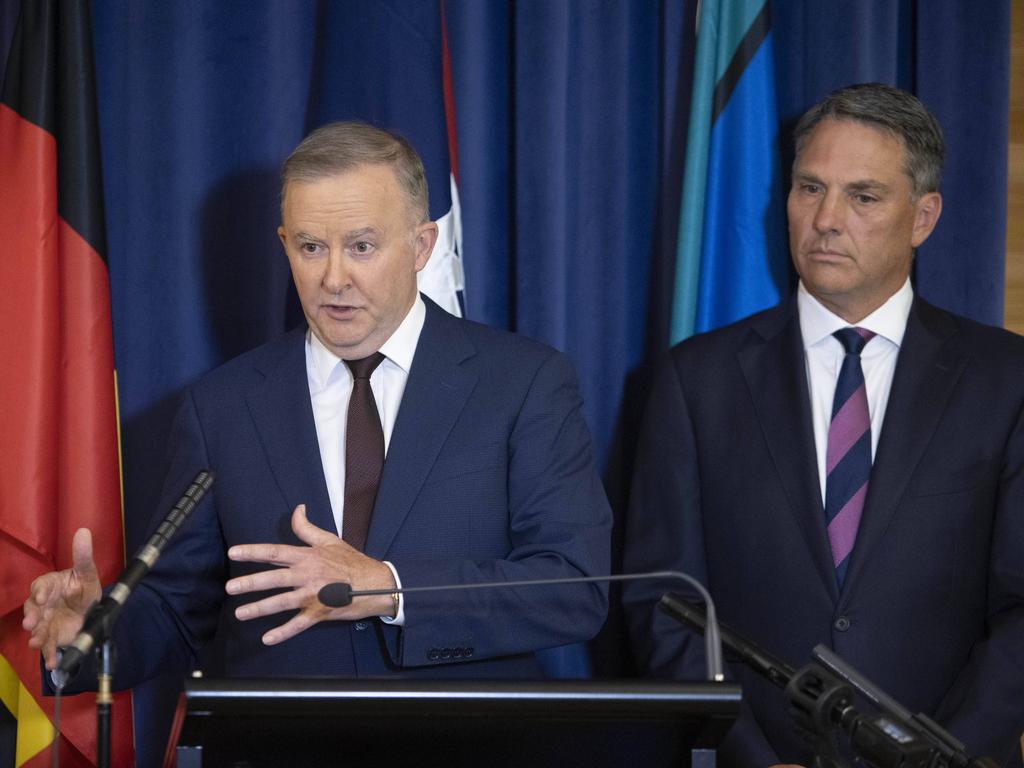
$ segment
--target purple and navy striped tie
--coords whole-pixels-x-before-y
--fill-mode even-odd
[[[842,586],[862,515],[872,463],[870,417],[860,355],[864,345],[876,334],[863,328],[843,328],[833,334],[843,345],[846,351],[837,382],[827,443],[825,508],[828,534],[838,583]]]

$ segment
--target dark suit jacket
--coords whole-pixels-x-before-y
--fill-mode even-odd
[[[917,298],[909,318],[872,471],[864,514],[843,590],[837,587],[827,538],[816,463],[803,349],[795,300],[718,331],[695,337],[673,348],[653,387],[640,446],[627,533],[626,571],[680,569],[704,580],[717,604],[721,620],[797,667],[808,661],[813,646],[823,642],[911,710],[935,716],[977,752],[1007,759],[1024,725],[1024,338],[943,312]],[[726,741],[723,764],[751,768],[777,762],[808,762],[811,756],[793,732],[782,692],[744,668],[735,670],[750,706]],[[651,674],[696,678],[704,673],[700,643],[666,618],[652,613],[657,588],[633,585],[624,592],[639,664]]]
[[[196,510],[128,604],[118,626],[119,686],[131,685],[171,666],[188,667],[212,638],[212,652],[202,661],[208,673],[234,675],[349,675],[406,674],[489,677],[540,675],[533,650],[588,639],[600,628],[606,614],[606,591],[590,586],[467,591],[410,596],[405,600],[405,628],[389,627],[376,620],[322,623],[277,647],[262,646],[261,634],[286,620],[287,614],[242,623],[232,617],[235,607],[254,598],[225,596],[226,579],[264,567],[228,562],[225,550],[234,543],[299,542],[289,528],[293,507],[304,502],[313,523],[334,531],[309,395],[302,328],[231,361],[207,376],[187,393],[170,437],[171,454],[162,515],[201,467],[217,473],[212,493]],[[589,575],[608,572],[611,513],[594,466],[575,376],[568,359],[548,347],[448,315],[428,301],[426,317],[391,440],[366,546],[367,555],[394,563],[405,586]]]

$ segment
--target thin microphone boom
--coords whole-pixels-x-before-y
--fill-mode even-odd
[[[486,589],[552,585],[618,582],[653,579],[671,579],[684,581],[696,590],[705,604],[707,628],[705,635],[705,646],[707,662],[707,678],[712,681],[724,681],[718,625],[713,601],[709,593],[699,581],[684,573],[676,571],[658,571],[645,573],[582,577],[573,577],[489,582],[367,590],[353,590],[350,584],[342,582],[329,583],[319,590],[318,598],[325,606],[336,608],[348,606],[355,597],[478,589]]]
[[[111,590],[99,601],[92,606],[86,616],[81,630],[71,643],[63,648],[56,670],[59,675],[69,676],[75,672],[83,657],[95,646],[108,636],[124,604],[133,589],[158,559],[167,543],[178,530],[212,485],[215,476],[208,470],[201,470],[150,538],[124,570]]]

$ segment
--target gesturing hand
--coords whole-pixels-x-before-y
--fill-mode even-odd
[[[394,577],[388,566],[361,553],[332,533],[317,527],[307,520],[304,504],[294,509],[291,522],[292,530],[306,546],[294,546],[279,544],[254,544],[233,546],[228,551],[229,558],[234,561],[265,563],[282,567],[232,579],[227,582],[226,591],[233,595],[282,588],[290,590],[237,607],[235,617],[242,621],[290,610],[298,610],[297,614],[281,625],[265,633],[261,640],[267,645],[279,644],[323,620],[354,620],[372,616],[387,616],[393,613],[392,601],[389,595],[355,598],[350,606],[331,609],[319,602],[316,594],[325,584],[339,581],[349,583],[355,589],[396,589]]]
[[[85,528],[75,531],[72,544],[73,568],[45,574],[33,580],[28,598],[23,605],[23,628],[31,632],[28,647],[41,650],[48,670],[54,669],[57,661],[56,648],[71,642],[80,630],[86,613],[93,603],[100,598],[102,590],[92,552],[91,532]]]

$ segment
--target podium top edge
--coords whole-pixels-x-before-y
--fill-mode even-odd
[[[190,678],[185,680],[185,695],[190,704],[221,699],[291,698],[296,699],[406,699],[487,700],[554,701],[565,699],[576,701],[653,701],[698,702],[739,705],[741,688],[733,683],[653,681],[649,680],[552,680],[530,681],[506,680],[417,680],[398,678],[229,678]]]

